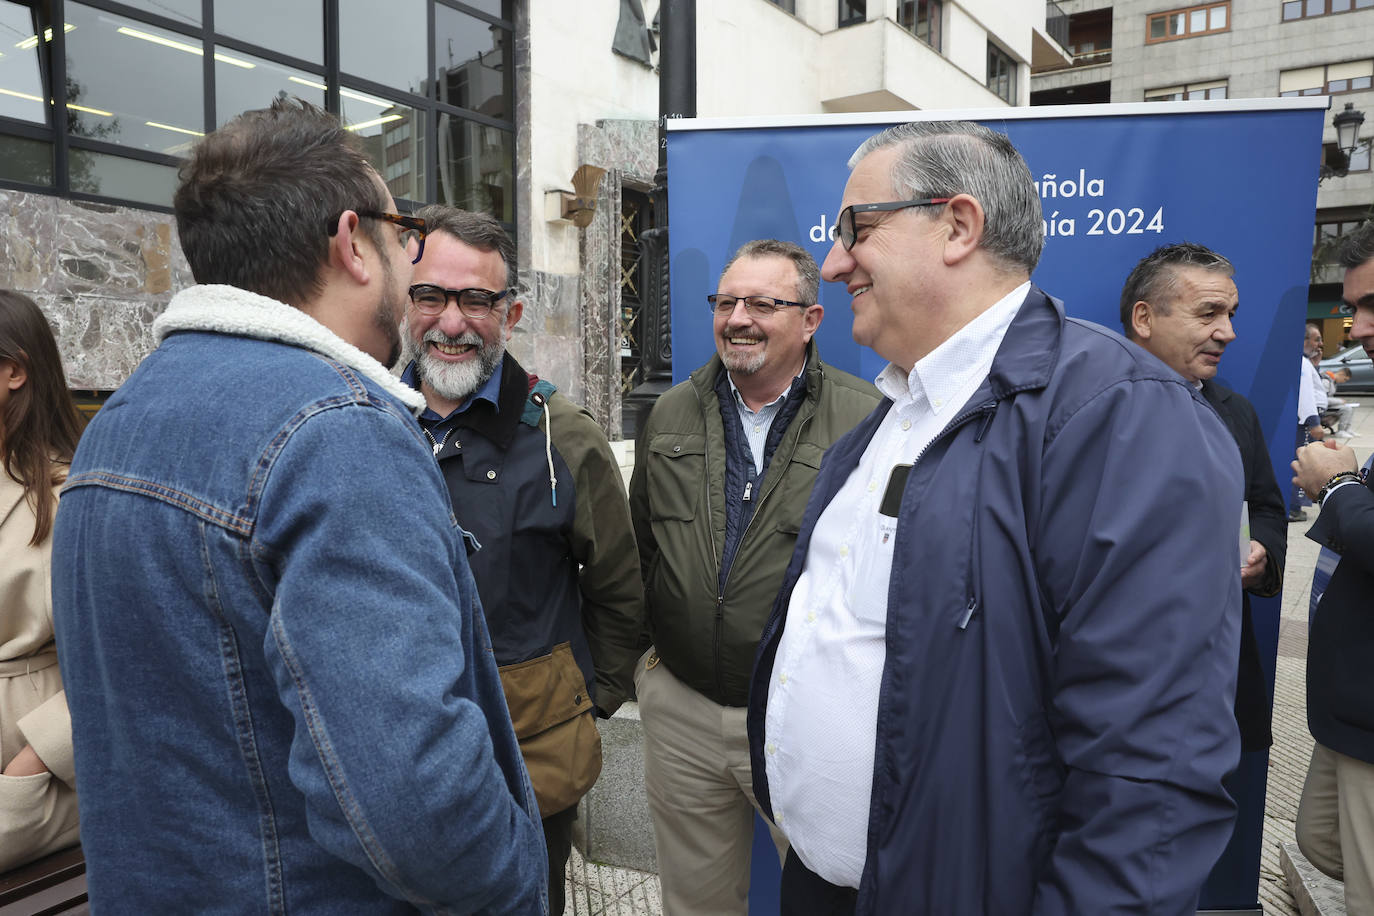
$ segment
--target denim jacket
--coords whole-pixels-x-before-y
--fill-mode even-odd
[[[53,557],[55,626],[72,719],[90,897],[100,912],[541,913],[547,909],[544,848],[537,809],[512,731],[463,545],[437,466],[410,411],[417,398],[376,363],[295,308],[226,286],[202,286],[180,293],[153,328],[161,343],[92,421],[77,452],[56,520]]]

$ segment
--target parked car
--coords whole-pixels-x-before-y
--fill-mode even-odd
[[[1351,378],[1348,382],[1338,385],[1337,393],[1362,392],[1374,392],[1374,363],[1361,345],[1355,344],[1320,362],[1319,369],[1323,373],[1344,367],[1351,371]]]

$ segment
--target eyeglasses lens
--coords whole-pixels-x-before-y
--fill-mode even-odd
[[[852,249],[856,238],[853,207],[846,207],[840,213],[836,223],[836,232],[843,247],[847,250]]]

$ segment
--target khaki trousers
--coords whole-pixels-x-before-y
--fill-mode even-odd
[[[653,823],[664,913],[669,916],[746,916],[756,802],[752,786],[745,708],[720,706],[680,682],[650,649],[636,667],[635,681],[644,736],[645,784]],[[787,841],[773,825],[769,825],[781,863],[787,852]]]
[[[1296,819],[1296,838],[1300,849],[1310,862],[1325,874],[1344,882],[1346,913],[1353,914],[1374,914],[1374,765],[1340,754],[1317,743],[1314,748]]]

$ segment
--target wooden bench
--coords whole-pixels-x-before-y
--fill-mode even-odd
[[[56,916],[60,914],[89,914],[84,857],[81,848],[77,846],[50,855],[0,875],[0,916]]]

